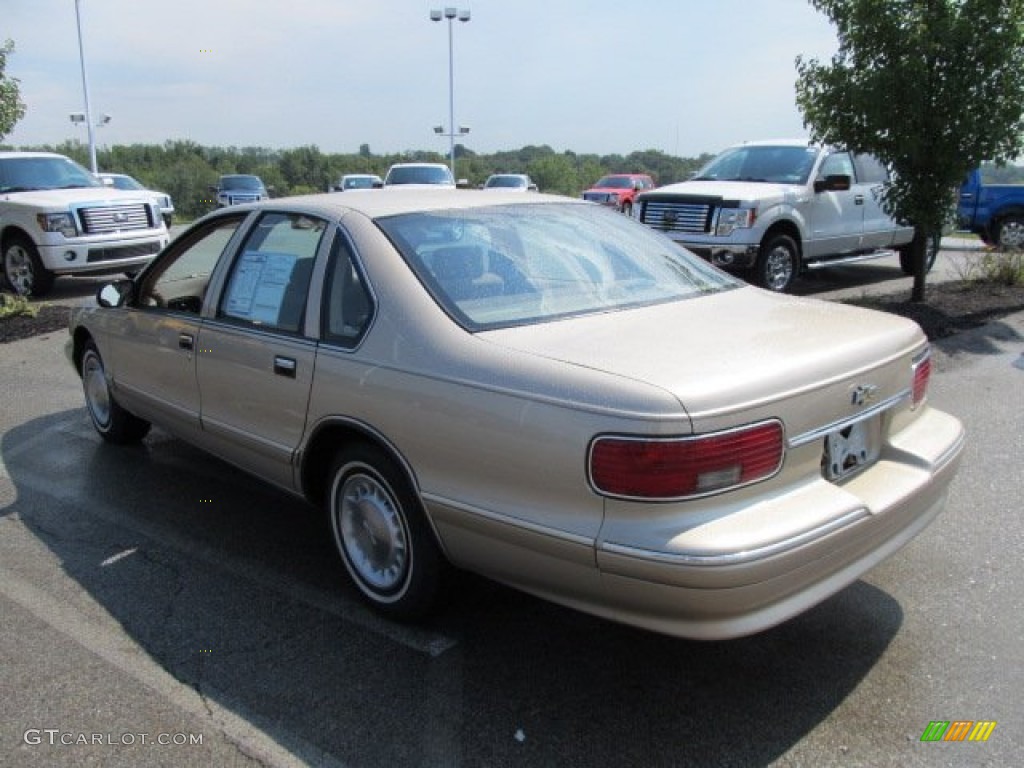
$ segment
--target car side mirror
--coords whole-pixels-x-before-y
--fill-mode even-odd
[[[851,188],[852,180],[850,175],[844,174],[831,174],[822,179],[816,179],[814,183],[814,189],[816,193],[827,191],[846,191]]]
[[[115,308],[125,306],[130,299],[133,293],[134,283],[130,280],[120,280],[103,285],[97,292],[96,299],[99,306],[106,308]]]
[[[527,186],[528,191],[536,192],[540,190],[539,189],[537,185],[538,184],[532,183]]]

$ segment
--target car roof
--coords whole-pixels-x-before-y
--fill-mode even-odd
[[[33,151],[0,151],[0,158],[45,158],[43,157],[68,159],[66,156],[58,153]]]
[[[487,192],[480,190],[459,190],[448,188],[425,189],[421,187],[411,190],[400,185],[376,190],[356,189],[341,195],[324,194],[279,198],[258,203],[233,206],[223,211],[265,210],[289,210],[318,213],[328,218],[339,218],[350,212],[360,213],[370,218],[417,212],[490,207],[506,203],[519,205],[556,203],[590,205],[574,198],[540,193],[530,196],[527,203],[521,193],[513,191]]]

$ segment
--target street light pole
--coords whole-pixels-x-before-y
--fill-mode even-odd
[[[80,13],[80,0],[75,0],[76,20],[77,26],[81,68],[85,108],[85,121],[87,126],[91,168],[95,175],[98,171],[94,127],[92,119],[84,52]]]
[[[430,20],[439,22],[444,17],[448,22],[449,72],[449,134],[450,142],[450,168],[453,178],[455,177],[455,140],[456,133],[454,117],[454,68],[453,45],[453,20],[457,19],[462,22],[470,22],[471,15],[469,10],[458,10],[453,7],[447,7],[442,10],[430,10]]]

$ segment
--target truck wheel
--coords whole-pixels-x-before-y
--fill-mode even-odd
[[[31,241],[19,234],[6,240],[3,250],[3,271],[4,277],[15,293],[22,296],[41,296],[50,291],[55,276],[44,267],[39,257],[37,248]]]
[[[911,243],[899,247],[899,259],[902,272],[907,275],[914,275],[912,246],[917,240],[917,235]],[[935,263],[940,246],[941,235],[934,235],[927,240],[925,260],[925,274],[931,270]]]
[[[1019,250],[1024,249],[1024,217],[1016,216],[1011,216],[1000,221],[998,225],[995,240],[996,243],[1001,250]]]
[[[776,234],[765,240],[761,246],[759,256],[753,270],[754,283],[770,291],[783,293],[789,290],[797,276],[800,266],[798,247],[792,238],[783,234]]]

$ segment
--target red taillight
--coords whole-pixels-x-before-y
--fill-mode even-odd
[[[774,475],[781,465],[784,451],[782,425],[777,420],[731,431],[691,437],[663,439],[610,436],[597,439],[592,443],[589,468],[591,481],[596,491],[610,496],[653,499],[674,499],[704,495],[755,482]]]
[[[924,399],[926,395],[931,373],[931,361],[930,350],[928,350],[914,360],[912,367],[913,376],[912,387],[912,408],[916,408]]]

